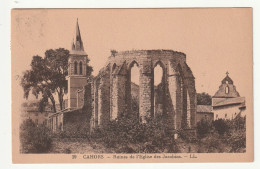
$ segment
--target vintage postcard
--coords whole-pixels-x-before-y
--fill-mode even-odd
[[[219,162],[253,162],[253,65],[252,8],[190,8],[188,9],[12,9],[11,14],[12,95],[12,149],[13,163],[134,163]]]

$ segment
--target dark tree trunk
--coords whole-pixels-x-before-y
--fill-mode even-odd
[[[56,109],[55,100],[53,96],[51,96],[53,95],[49,93],[48,95],[52,103],[52,105],[54,113],[56,113]]]

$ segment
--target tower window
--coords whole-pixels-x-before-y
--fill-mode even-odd
[[[78,64],[75,60],[74,65],[74,74],[77,74],[77,68]]]
[[[230,93],[229,92],[229,88],[230,87],[226,86],[225,91],[226,94]]]
[[[82,62],[80,62],[79,65],[79,74],[82,75]]]

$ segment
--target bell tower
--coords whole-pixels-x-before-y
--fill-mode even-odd
[[[88,60],[88,55],[85,53],[79,27],[78,20],[77,18],[76,29],[76,34],[75,39],[73,38],[72,46],[70,52],[70,54],[68,62],[68,76],[66,77],[68,81],[68,108],[77,108],[77,94],[78,90],[81,90],[87,83],[87,78],[86,74],[87,74],[86,70],[89,59]]]

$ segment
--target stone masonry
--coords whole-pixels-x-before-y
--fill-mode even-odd
[[[155,95],[154,90],[154,68],[159,64],[163,70],[163,76],[159,94],[157,92],[156,97],[160,97],[163,101],[160,102],[162,109],[162,114],[172,118],[173,129],[188,128],[194,128],[196,121],[196,94],[194,77],[190,69],[186,63],[186,55],[182,53],[169,50],[134,50],[130,51],[121,51],[123,52],[112,51],[107,63],[105,67],[100,70],[99,74],[90,81],[93,90],[92,117],[92,127],[101,127],[111,120],[116,120],[125,114],[132,113],[131,106],[131,69],[135,63],[140,68],[139,91],[139,117],[141,122],[146,123],[146,118],[156,118],[155,111],[157,106],[154,100]]]

